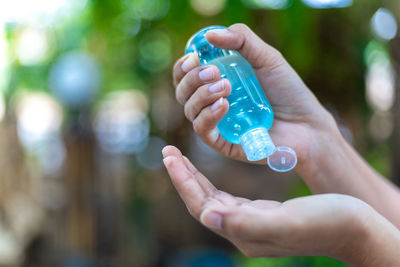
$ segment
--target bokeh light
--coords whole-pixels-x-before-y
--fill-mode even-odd
[[[131,9],[135,11],[135,12],[140,18],[150,20],[160,19],[166,15],[169,9],[170,4],[169,0],[126,0],[124,1],[125,5],[129,5]]]
[[[122,34],[119,38],[124,39],[131,38],[137,35],[139,32],[141,28],[141,19],[135,15],[134,15],[127,11],[128,12],[126,12],[122,14],[113,21],[113,26],[116,30]]]
[[[18,131],[22,142],[28,146],[33,143],[42,140],[51,134],[59,131],[62,120],[62,110],[59,104],[56,102],[49,96],[44,93],[25,93],[17,102]]]
[[[153,123],[153,127],[157,129],[164,131],[162,132],[174,131],[182,125],[182,123],[185,119],[183,111],[183,107],[181,105],[177,105],[175,96],[170,91],[166,90],[159,90],[157,93],[153,94],[152,101],[151,115]]]
[[[158,137],[150,137],[148,141],[148,144],[145,149],[137,154],[137,159],[140,165],[141,166],[146,169],[155,170],[159,169],[163,166],[163,162],[162,160],[163,158],[161,152],[162,148],[166,146],[166,142],[160,138]]]
[[[168,67],[172,59],[172,52],[171,41],[169,37],[165,32],[158,30],[149,33],[144,36],[140,43],[140,47],[139,56],[141,66],[145,69],[151,72],[157,72],[162,70]]]
[[[21,33],[19,37],[18,43],[16,49],[17,55],[19,60],[22,65],[33,65],[37,64],[41,62],[45,59],[49,49],[48,39],[46,33],[43,29],[25,28]]]
[[[383,141],[389,138],[392,134],[394,130],[394,124],[393,115],[389,112],[375,111],[372,116],[369,123],[369,130],[371,134],[372,137],[377,141]]]
[[[221,12],[224,8],[226,4],[226,0],[190,0],[191,7],[198,13],[205,16],[212,16],[216,15]]]
[[[387,52],[384,47],[375,42],[370,42],[365,51],[365,58],[368,68],[366,79],[366,96],[369,103],[374,109],[382,111],[387,111],[391,109],[394,103],[395,97],[395,81],[394,70]]]
[[[292,0],[242,0],[242,1],[247,7],[257,9],[277,9],[275,10],[285,9],[289,7],[292,3]]]
[[[8,46],[4,31],[3,25],[0,22],[0,91],[3,91],[7,82],[7,75],[6,75],[8,63],[8,57],[7,50]]]
[[[305,4],[313,8],[342,8],[351,6],[353,4],[353,0],[302,0]]]
[[[98,105],[97,112],[94,123],[94,128],[98,142],[103,150],[112,154],[128,154],[138,152],[142,150],[147,146],[150,124],[146,115],[148,108],[148,101],[146,95],[139,91],[131,90],[127,91],[119,91],[111,93]]]
[[[3,94],[1,92],[0,94],[0,122],[2,121],[5,115],[6,109],[6,105]]]
[[[208,170],[216,170],[220,168],[221,166],[221,159],[222,159],[221,155],[214,150],[209,146],[203,142],[203,141],[198,135],[194,134],[192,134],[190,140],[190,158],[194,160],[195,162],[200,164],[206,166]]]
[[[100,85],[100,72],[97,64],[89,54],[80,51],[76,52],[70,52],[61,56],[52,67],[49,80],[49,86],[51,89],[53,94],[64,104],[69,107],[74,109],[83,108],[92,102],[98,92]]]
[[[22,251],[21,250],[21,246],[14,236],[13,235],[11,231],[7,231],[3,226],[0,226],[0,264],[7,265],[13,265],[18,262],[20,261]]]
[[[48,95],[44,93],[25,93],[18,97],[16,105],[18,135],[21,142],[28,152],[30,154],[37,158],[44,173],[55,173],[62,165],[65,158],[65,148],[61,138],[60,128],[63,118],[63,113],[60,105]]]
[[[47,26],[62,18],[67,17],[74,13],[81,11],[86,7],[87,0],[38,0],[34,1],[26,0],[15,0],[11,1],[6,1],[1,4],[0,13],[0,24],[9,22],[16,23],[34,25]]]
[[[382,40],[388,41],[392,39],[396,36],[398,27],[397,24],[396,19],[392,13],[388,10],[384,8],[379,8],[373,16],[371,20],[371,29],[375,36]]]

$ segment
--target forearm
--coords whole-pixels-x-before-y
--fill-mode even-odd
[[[368,203],[369,204],[393,223],[400,228],[400,213],[397,207],[400,202],[400,191],[395,186],[372,169],[361,157],[344,139],[341,135],[336,126],[330,131],[321,131],[318,136],[313,137],[315,141],[314,149],[310,151],[308,159],[300,167],[298,171],[310,188],[315,193],[340,193],[354,196]]]

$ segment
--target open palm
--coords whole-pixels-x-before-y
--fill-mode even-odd
[[[356,234],[360,232],[361,222],[373,211],[367,204],[353,197],[335,194],[318,195],[293,199],[282,203],[276,201],[262,200],[252,201],[248,199],[233,196],[215,188],[205,176],[199,172],[189,160],[175,147],[168,146],[163,149],[164,162],[173,183],[192,216],[216,233],[229,240],[245,254],[254,257],[264,257],[298,255],[324,255],[338,258],[344,252],[338,250],[338,243],[341,250],[345,250],[352,247],[357,247],[357,243],[361,241]]]

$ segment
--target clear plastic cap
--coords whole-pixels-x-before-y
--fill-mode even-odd
[[[245,133],[240,139],[240,143],[249,161],[258,161],[267,158],[267,162],[269,167],[273,170],[279,172],[286,172],[292,170],[296,166],[297,162],[297,157],[295,151],[289,147],[282,146],[280,147],[276,147],[273,142],[266,128],[260,127],[251,130]]]
[[[274,153],[268,157],[267,162],[269,167],[273,170],[279,172],[286,172],[291,170],[296,166],[297,162],[297,156],[294,150],[289,147],[283,146],[279,147],[277,147]]]

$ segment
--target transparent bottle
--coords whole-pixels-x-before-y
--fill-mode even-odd
[[[256,161],[268,158],[268,165],[274,170],[280,172],[288,171],[294,168],[297,162],[297,158],[295,153],[290,147],[276,147],[271,138],[268,131],[271,127],[273,122],[273,111],[259,83],[251,66],[237,51],[221,49],[210,44],[205,37],[207,31],[213,29],[225,29],[225,27],[219,26],[211,26],[201,30],[192,36],[188,42],[186,48],[186,53],[194,53],[198,55],[201,65],[214,65],[218,67],[221,73],[221,78],[225,78],[230,81],[232,88],[231,94],[227,98],[229,105],[229,111],[218,124],[218,128],[222,136],[228,141],[235,144],[241,144],[246,156],[249,161]]]

